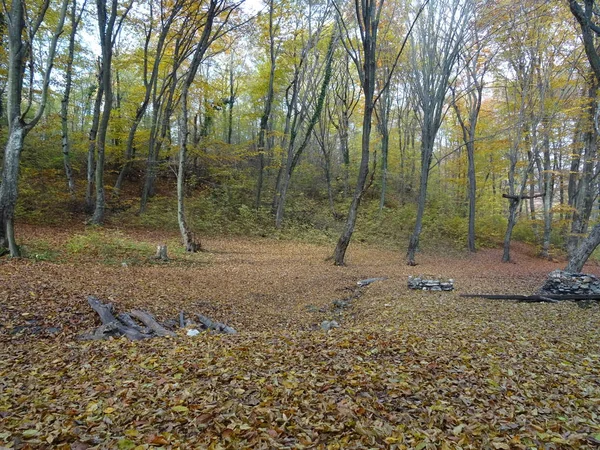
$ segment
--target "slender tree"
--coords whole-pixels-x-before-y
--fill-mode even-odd
[[[184,5],[184,0],[176,0],[172,3],[165,0],[160,0],[157,6],[150,2],[149,7],[149,15],[147,23],[143,23],[144,31],[143,62],[143,76],[144,96],[140,104],[137,108],[127,136],[125,148],[125,161],[120,171],[114,186],[113,195],[118,198],[124,180],[132,165],[136,154],[135,141],[136,133],[150,103],[151,95],[159,75],[161,63],[165,54],[167,41],[173,23],[177,18]],[[151,42],[156,37],[156,47],[151,49]]]
[[[18,195],[18,184],[21,154],[25,137],[36,125],[43,115],[47,102],[49,85],[59,38],[62,33],[69,0],[63,0],[59,6],[58,21],[46,52],[45,65],[42,76],[41,94],[35,115],[28,121],[29,113],[34,106],[35,74],[36,62],[33,49],[34,41],[39,35],[41,25],[45,20],[50,7],[50,1],[46,0],[41,4],[37,14],[21,0],[13,0],[9,2],[2,2],[2,11],[7,21],[9,54],[8,59],[7,105],[8,137],[5,148],[0,189],[0,253],[4,253],[8,250],[12,257],[18,257],[20,253],[14,237],[14,216]],[[24,89],[28,89],[28,94],[24,97]],[[29,77],[23,76],[27,69]]]
[[[466,47],[461,55],[465,59],[464,81],[462,85],[464,92],[459,93],[459,99],[455,88],[452,88],[452,104],[461,129],[463,141],[466,149],[467,157],[468,203],[468,220],[467,249],[471,252],[476,252],[475,222],[476,212],[477,184],[475,166],[475,153],[477,126],[483,98],[483,91],[486,77],[496,53],[486,49],[486,45],[484,33],[486,27],[475,14],[471,23],[471,30]],[[458,99],[462,100],[460,107]]]
[[[199,27],[202,30],[197,41],[193,46],[190,64],[181,86],[181,99],[180,104],[181,112],[179,120],[179,130],[180,134],[178,170],[177,175],[177,197],[178,209],[177,216],[184,247],[190,252],[195,252],[201,249],[200,241],[194,240],[194,236],[186,221],[184,196],[185,168],[187,160],[189,131],[189,92],[201,64],[210,46],[219,38],[229,31],[228,24],[233,12],[239,7],[239,3],[230,4],[225,0],[207,0],[205,11],[200,12]]]
[[[598,81],[600,82],[600,54],[596,46],[596,40],[600,35],[600,27],[598,24],[598,6],[594,0],[585,0],[581,2],[577,0],[569,0],[569,4],[571,12],[579,24],[586,54],[591,67]],[[600,243],[600,224],[596,224],[589,234],[571,254],[566,270],[572,272],[580,272],[588,258]],[[596,125],[595,133],[600,133]]]
[[[407,265],[416,265],[415,255],[418,247],[421,232],[431,164],[436,137],[444,117],[447,96],[458,57],[463,44],[472,5],[470,0],[454,0],[447,2],[433,0],[427,5],[422,21],[418,23],[416,32],[412,38],[410,59],[413,70],[411,74],[412,89],[417,99],[421,129],[421,168],[415,227],[409,241],[407,256]]]
[[[276,65],[280,47],[280,42],[276,46],[275,38],[275,34],[279,24],[274,24],[274,13],[275,7],[274,0],[267,0],[269,9],[268,14],[268,34],[269,78],[263,111],[260,120],[258,140],[258,174],[256,192],[255,208],[260,209],[263,188],[266,156],[267,135],[270,127],[271,113],[274,97],[274,89]]]
[[[364,109],[362,125],[361,157],[357,182],[344,227],[334,251],[334,264],[339,265],[345,265],[345,255],[354,231],[359,207],[365,192],[369,172],[370,140],[372,125],[372,119],[376,103],[384,91],[389,88],[390,79],[396,67],[415,24],[429,0],[425,1],[417,12],[397,53],[388,75],[388,79],[382,84],[382,90],[375,96],[375,91],[377,72],[378,48],[378,33],[384,0],[354,0],[354,22],[358,29],[359,43],[355,45],[355,39],[351,36],[350,23],[344,17],[342,10],[338,4],[334,2],[345,37],[342,41],[358,72],[364,99]]]
[[[72,0],[70,12],[69,16],[71,27],[69,35],[67,59],[65,73],[65,87],[61,103],[61,109],[60,113],[61,119],[61,135],[63,162],[68,190],[72,196],[75,191],[75,183],[70,159],[71,149],[71,142],[69,134],[69,124],[68,119],[69,105],[72,85],[73,65],[75,49],[75,41],[79,25],[81,21],[82,15],[85,10],[86,0],[84,0],[82,5],[78,13],[77,0]]]
[[[133,5],[134,0],[130,0],[120,12],[118,0],[111,0],[110,10],[107,10],[107,2],[103,0],[96,0],[99,37],[101,50],[101,83],[104,101],[95,142],[96,148],[95,183],[96,193],[94,213],[91,220],[92,224],[103,224],[105,212],[105,197],[104,174],[106,139],[113,102],[113,93],[111,69],[115,43],[124,21]]]

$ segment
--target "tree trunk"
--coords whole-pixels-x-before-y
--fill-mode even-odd
[[[87,181],[85,203],[87,212],[92,212],[94,207],[94,185],[95,163],[96,141],[100,119],[100,112],[104,93],[102,81],[102,66],[99,62],[98,85],[94,106],[91,126],[88,137],[87,171]]]
[[[181,106],[180,131],[181,132],[179,150],[179,161],[177,177],[177,188],[178,222],[183,244],[187,252],[196,252],[201,249],[201,244],[196,242],[192,233],[187,224],[185,213],[185,205],[184,201],[185,195],[185,167],[187,159],[188,121],[188,85],[184,85],[181,96]]]
[[[518,209],[521,201],[514,199],[510,199],[508,221],[507,228],[505,234],[503,245],[503,253],[502,262],[510,262],[510,245],[512,237],[512,233],[516,222]]]
[[[407,256],[407,264],[414,267],[417,263],[415,258],[416,252],[418,248],[420,236],[422,229],[422,223],[426,200],[429,173],[433,151],[434,139],[429,130],[424,128],[422,133],[421,160],[420,183],[419,188],[416,220],[414,229],[409,241]]]
[[[155,96],[153,103],[153,115],[145,177],[141,196],[140,209],[140,213],[145,212],[149,198],[154,194],[154,186],[160,151],[163,142],[166,138],[172,113],[175,93],[175,89],[177,85],[177,73],[178,63],[174,62],[171,73],[172,79],[171,79],[167,97],[164,106],[161,105],[163,95]],[[162,106],[162,118],[160,112]]]
[[[471,138],[467,144],[468,176],[468,206],[469,210],[468,217],[468,224],[467,247],[468,251],[472,252],[476,252],[475,233],[476,201],[476,184],[475,161],[475,144]]]
[[[113,52],[113,45],[114,39],[113,32],[118,10],[118,4],[117,0],[112,0],[111,7],[110,16],[107,16],[106,3],[104,0],[97,0],[98,24],[102,54],[102,60],[101,83],[104,93],[104,104],[102,113],[96,138],[96,143],[97,159],[95,173],[96,192],[95,207],[94,213],[91,220],[92,224],[102,224],[104,220],[105,208],[104,169],[105,155],[106,139],[113,101],[111,73]]]
[[[579,273],[582,271],[585,264],[588,259],[600,243],[600,224],[596,224],[590,233],[581,243],[570,258],[568,264],[565,269],[565,271],[573,273]]]
[[[2,179],[0,185],[0,254],[8,251],[12,257],[19,257],[20,253],[14,235],[14,216],[18,195],[18,186],[20,159],[25,137],[30,130],[38,123],[44,112],[47,101],[47,95],[58,39],[62,32],[67,9],[67,0],[63,1],[59,15],[57,25],[47,50],[45,71],[42,85],[41,102],[34,116],[29,122],[25,122],[25,116],[31,105],[31,98],[33,86],[29,86],[30,90],[29,102],[23,115],[21,107],[23,100],[23,73],[28,57],[32,57],[31,42],[35,37],[37,30],[27,37],[32,40],[24,39],[25,31],[31,31],[26,27],[26,17],[28,22],[27,26],[31,26],[31,21],[41,24],[47,11],[48,7],[42,7],[37,17],[27,17],[30,12],[25,10],[27,4],[20,0],[11,0],[9,9],[8,2],[2,4],[7,15],[6,20],[8,27],[8,47],[7,116],[9,128],[2,169]]]
[[[269,123],[274,95],[274,81],[276,66],[275,44],[274,39],[273,16],[274,5],[273,0],[269,0],[269,35],[270,45],[269,50],[270,62],[269,83],[263,113],[260,120],[260,127],[258,139],[259,165],[256,193],[255,207],[257,210],[260,208],[261,202],[264,179],[266,143],[269,141],[265,138],[269,128]]]
[[[70,95],[72,83],[72,74],[74,55],[75,40],[79,19],[77,16],[77,0],[73,0],[71,7],[71,31],[69,36],[69,40],[67,61],[65,87],[64,93],[61,102],[62,147],[63,161],[68,190],[72,196],[75,191],[75,186],[72,169],[70,161],[70,143],[68,124],[68,108],[70,99]]]
[[[370,136],[372,124],[371,123],[373,111],[373,88],[369,89],[365,87],[365,109],[362,127],[363,132],[362,137],[362,143],[361,160],[357,182],[352,200],[347,216],[345,225],[334,252],[334,264],[340,266],[345,265],[345,255],[351,239],[355,227],[358,210],[363,196],[369,170],[369,158]],[[371,76],[374,76],[374,69]]]
[[[387,124],[382,125],[382,141],[381,145],[382,151],[381,186],[381,190],[379,206],[379,213],[383,210],[385,203],[387,184],[388,170],[388,160],[389,138],[389,132]],[[381,120],[387,120],[387,114],[386,118]],[[385,98],[384,101],[388,101]]]
[[[278,230],[282,227],[285,206],[287,195],[288,190],[291,178],[291,171],[286,167],[282,173],[281,178],[278,189],[277,196],[277,206],[275,218],[275,225]]]
[[[20,117],[16,117],[9,126],[9,134],[4,154],[4,158],[2,174],[2,182],[0,185],[0,254],[8,251],[11,257],[20,257],[19,247],[17,246],[14,234],[14,215],[18,194],[19,163],[25,135],[25,131],[22,123]]]
[[[552,204],[554,193],[554,176],[551,170],[550,144],[549,131],[545,129],[543,139],[544,150],[543,161],[544,172],[542,177],[544,198],[543,199],[544,227],[542,245],[541,257],[548,259],[550,256],[550,250],[553,215],[552,212]],[[547,118],[545,121],[545,128],[547,125]]]

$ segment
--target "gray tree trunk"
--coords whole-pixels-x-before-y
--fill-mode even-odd
[[[201,244],[195,240],[192,232],[189,228],[186,221],[184,197],[185,177],[185,167],[187,160],[187,144],[189,136],[188,125],[188,93],[206,53],[211,44],[226,32],[222,30],[231,15],[227,15],[214,34],[213,25],[216,17],[225,10],[233,11],[237,6],[227,6],[223,0],[209,0],[208,8],[205,15],[202,32],[193,50],[189,68],[182,85],[181,98],[179,161],[177,181],[178,221],[183,243],[187,251],[195,252],[201,249]]]
[[[416,253],[418,249],[420,237],[422,230],[422,224],[426,201],[427,188],[435,138],[432,134],[428,132],[430,130],[423,129],[421,141],[421,167],[419,191],[417,201],[417,212],[415,226],[410,238],[407,253],[407,264],[411,266],[416,266]]]
[[[283,221],[284,212],[287,195],[292,175],[312,135],[314,129],[322,113],[332,72],[332,62],[336,39],[336,30],[334,30],[329,43],[325,64],[323,79],[314,108],[306,126],[303,139],[298,146],[296,143],[302,123],[306,121],[306,112],[297,113],[298,102],[302,104],[306,110],[310,86],[305,86],[304,100],[299,102],[300,81],[305,77],[305,65],[301,63],[294,77],[292,98],[288,105],[289,110],[293,110],[291,132],[285,163],[279,177],[276,192],[276,199],[275,222],[276,228],[281,228]],[[319,75],[319,71],[311,75],[315,78]],[[309,49],[305,47],[303,54]]]
[[[411,60],[414,69],[411,75],[412,90],[415,94],[420,111],[421,139],[421,170],[415,227],[409,241],[407,253],[407,265],[416,265],[415,256],[419,242],[427,192],[428,179],[436,136],[442,122],[445,100],[450,87],[449,82],[463,44],[466,27],[470,13],[468,2],[454,0],[447,4],[437,0],[432,0],[426,5],[423,20],[417,28],[416,38],[412,39]]]
[[[114,43],[116,35],[120,31],[120,26],[115,27],[117,18],[120,14],[121,21],[126,17],[132,5],[132,0],[126,8],[120,13],[119,8],[118,0],[111,0],[110,14],[107,13],[106,0],[97,0],[98,26],[102,55],[101,83],[104,95],[104,102],[96,139],[96,146],[97,158],[95,172],[96,195],[94,213],[91,220],[92,224],[103,224],[105,215],[105,199],[104,172],[106,139],[113,101],[112,78],[111,73]]]
[[[269,51],[270,63],[269,80],[267,94],[265,101],[263,113],[260,120],[260,127],[258,139],[259,165],[258,175],[256,191],[255,207],[258,211],[261,205],[262,194],[264,179],[265,163],[268,139],[265,139],[269,129],[269,123],[271,115],[271,110],[274,97],[274,82],[276,66],[276,56],[273,21],[274,0],[269,0]]]
[[[85,6],[85,0],[79,15],[77,13],[77,0],[72,0],[70,16],[71,28],[69,39],[67,59],[67,64],[65,76],[65,88],[61,104],[61,116],[62,134],[61,138],[62,142],[62,146],[63,162],[68,189],[70,194],[73,195],[75,191],[75,184],[70,159],[70,150],[71,144],[69,136],[68,121],[68,111],[72,81],[72,76],[74,55],[75,39],[82,12]]]
[[[58,41],[62,31],[67,10],[68,0],[63,1],[59,14],[57,25],[48,48],[40,102],[36,112],[32,119],[28,123],[25,116],[31,107],[34,86],[30,85],[29,99],[23,114],[22,110],[24,82],[23,71],[28,59],[32,55],[31,41],[35,36],[28,35],[29,40],[25,39],[26,20],[32,20],[34,24],[42,22],[48,9],[48,4],[44,4],[36,17],[33,11],[26,11],[24,2],[20,0],[12,0],[9,8],[9,2],[3,3],[4,11],[8,24],[8,45],[9,49],[8,62],[7,104],[8,134],[2,170],[2,180],[0,184],[0,254],[9,252],[12,257],[20,256],[19,248],[16,242],[14,232],[14,219],[15,209],[18,197],[18,189],[20,158],[25,137],[35,126],[43,115],[47,101],[48,89]],[[32,26],[35,34],[39,28]]]
[[[586,262],[600,243],[600,224],[593,227],[590,233],[581,243],[570,257],[568,264],[565,269],[566,271],[574,273],[581,273]]]
[[[85,199],[86,211],[90,213],[93,212],[94,206],[94,176],[96,168],[96,159],[95,155],[96,151],[96,141],[100,119],[101,108],[104,91],[102,81],[102,66],[100,61],[98,67],[98,85],[93,109],[92,122],[88,136],[87,170],[86,174],[87,176],[86,194]]]
[[[140,123],[146,112],[152,92],[156,85],[156,80],[159,74],[160,65],[164,54],[164,45],[172,24],[182,7],[182,0],[176,0],[174,4],[170,6],[170,11],[167,17],[159,17],[159,21],[161,25],[158,35],[154,57],[154,61],[150,70],[150,75],[148,78],[148,68],[150,64],[150,50],[149,48],[151,39],[156,38],[155,33],[153,19],[153,8],[150,9],[151,13],[150,22],[146,31],[144,49],[144,97],[140,105],[136,110],[136,114],[129,130],[126,142],[125,157],[125,162],[116,180],[113,192],[113,196],[117,198],[120,194],[123,181],[131,169],[136,152],[134,142],[136,133]]]

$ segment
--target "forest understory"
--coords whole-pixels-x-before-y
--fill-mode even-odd
[[[565,264],[536,258],[534,248],[515,243],[513,263],[501,264],[501,249],[481,249],[477,254],[423,251],[416,267],[405,266],[404,253],[358,244],[351,246],[346,267],[333,266],[330,246],[263,238],[204,238],[205,252],[186,254],[169,245],[170,262],[152,260],[155,244],[177,242],[177,234],[136,230],[106,230],[96,235],[84,231],[22,225],[20,240],[32,248],[45,241],[47,250],[24,259],[0,259],[0,448],[101,448],[281,448],[524,449],[596,448],[600,443],[599,304],[532,304],[458,297],[465,293],[531,294],[541,287],[548,273]],[[152,312],[160,321],[176,317],[181,309],[202,314],[236,328],[238,335],[201,334],[191,338],[181,329],[176,336],[131,342],[124,338],[90,342],[76,341],[76,337],[100,324],[86,301],[88,294],[113,303],[119,312],[137,308]],[[409,291],[406,279],[413,274],[456,280],[454,292]],[[325,332],[320,329],[323,320],[336,320],[341,327]],[[356,281],[372,277],[388,278],[359,289]],[[334,305],[334,300],[354,299],[344,309]],[[592,263],[584,271],[598,275],[600,269]],[[60,257],[63,248],[71,257]]]

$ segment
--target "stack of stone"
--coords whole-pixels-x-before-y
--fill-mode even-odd
[[[585,295],[600,294],[600,279],[593,275],[578,273],[571,273],[560,270],[555,270],[549,274],[546,282],[539,292],[543,295]]]
[[[450,279],[447,281],[442,281],[434,279],[428,279],[421,277],[415,277],[409,276],[408,281],[408,288],[417,290],[440,291],[452,291],[454,288],[454,280]]]

